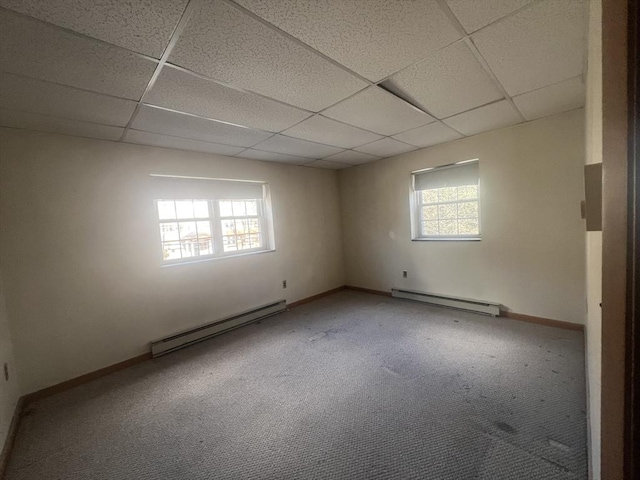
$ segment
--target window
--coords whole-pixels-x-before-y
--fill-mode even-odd
[[[479,166],[477,160],[469,160],[446,166],[427,169],[413,172],[412,227],[414,240],[480,240],[479,181]]]
[[[165,197],[155,200],[157,208],[163,262],[174,263],[234,255],[267,250],[271,248],[269,225],[267,219],[266,184],[202,179],[178,179],[174,177],[161,177],[158,190],[165,194],[170,194],[172,198]],[[185,197],[185,193],[192,193],[193,198]]]

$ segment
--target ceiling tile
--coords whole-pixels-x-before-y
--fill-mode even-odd
[[[318,168],[338,170],[342,169],[347,168],[352,165],[335,163],[323,160],[317,160],[306,164],[305,166],[314,168]]]
[[[229,145],[248,147],[260,142],[272,135],[269,133],[198,117],[164,109],[143,105],[132,124],[132,128],[152,132]]]
[[[395,135],[394,138],[421,148],[426,147],[456,139],[462,138],[462,135],[443,124],[438,122]]]
[[[184,138],[170,136],[130,129],[125,138],[125,142],[182,150],[186,150],[230,156],[239,153],[244,148],[207,142]]]
[[[125,1],[65,0],[0,0],[0,6],[34,17],[39,19],[125,48],[159,58],[162,54],[187,4],[187,0],[131,0]]]
[[[97,124],[65,119],[49,116],[3,109],[0,112],[0,125],[9,127],[54,133],[59,134],[93,138],[111,140],[119,140],[125,128]]]
[[[385,138],[357,148],[356,150],[373,155],[381,157],[388,157],[397,155],[417,149],[415,147],[390,138]]]
[[[469,34],[519,9],[532,2],[534,0],[483,0],[482,5],[479,6],[477,0],[445,0],[462,25]]]
[[[483,132],[497,129],[520,123],[522,120],[518,113],[506,99],[498,102],[459,114],[443,120],[444,123],[461,133],[465,135],[474,135]]]
[[[271,0],[236,0],[239,4],[307,44],[372,81],[377,81],[459,39],[460,35],[436,0],[398,0],[391,2],[387,0],[348,1],[340,0],[292,0],[275,2]]]
[[[567,1],[547,0],[542,2],[532,4],[513,15],[482,30],[473,35],[472,39],[494,73],[510,95],[513,96],[581,75],[583,68],[583,59],[585,50],[586,8],[588,2],[576,0]]]
[[[287,130],[281,133],[289,136],[345,148],[350,148],[372,142],[381,138],[381,136],[346,124],[335,121],[319,115],[314,116]]]
[[[502,94],[470,50],[464,42],[459,42],[432,55],[425,60],[400,72],[384,82],[383,86],[413,104],[427,111],[432,115],[438,118],[444,118],[494,101],[503,98]]]
[[[6,73],[0,73],[0,107],[16,110],[109,125],[120,126],[126,126],[136,106],[136,102],[95,93]]]
[[[137,100],[141,97],[156,66],[156,62],[126,50],[68,32],[42,22],[17,15],[6,10],[0,10],[0,62],[3,70],[32,77],[107,94]]]
[[[310,162],[310,158],[299,157],[277,153],[263,151],[252,149],[248,149],[237,155],[239,157],[257,160],[285,163],[300,165]]]
[[[220,0],[213,0],[201,3],[182,34],[170,57],[170,62],[232,85],[253,91],[311,111],[318,111],[348,96],[365,87],[366,83],[294,41],[276,32],[262,23]]]
[[[170,66],[165,66],[153,87],[145,98],[145,102],[214,119],[233,123],[272,132],[278,132],[294,125],[311,115],[311,113],[252,93],[239,91],[189,73]]]
[[[342,163],[352,165],[357,165],[372,162],[380,159],[381,157],[368,154],[351,150],[347,150],[330,156],[323,159],[325,160],[338,163]]]
[[[532,120],[578,108],[584,105],[584,85],[581,77],[577,77],[572,79],[553,85],[529,92],[513,98],[517,106],[527,120]]]
[[[255,146],[255,149],[271,152],[316,159],[322,158],[340,152],[341,148],[310,142],[281,135],[276,135]]]
[[[342,102],[322,112],[322,115],[372,131],[384,135],[391,135],[435,121],[432,117],[405,102],[394,95],[376,86],[372,86]]]

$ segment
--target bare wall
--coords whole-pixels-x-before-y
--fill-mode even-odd
[[[19,386],[14,355],[12,339],[7,312],[3,285],[0,278],[0,372],[1,372],[5,363],[8,365],[9,373],[9,379],[5,380],[4,374],[0,373],[0,452],[4,447],[5,443],[18,400],[20,388]]]
[[[111,142],[5,129],[0,129],[0,226],[3,232],[0,245],[0,261],[3,266],[8,310],[14,332],[14,341],[23,393],[28,393],[144,353],[151,340],[281,298],[294,301],[343,285],[344,281],[337,174],[332,171]],[[149,194],[150,173],[269,181],[274,217],[276,251],[178,266],[161,268],[157,216]],[[289,287],[283,291],[281,281],[286,279]]]
[[[500,302],[514,312],[576,323],[585,322],[585,225],[580,216],[580,202],[583,198],[584,134],[584,111],[578,110],[564,114],[467,138],[345,170],[339,172],[342,208],[343,237],[347,284],[386,291],[396,287]],[[474,158],[480,159],[482,241],[478,242],[411,241],[409,203],[412,171]],[[402,279],[401,270],[408,270],[408,279]]]

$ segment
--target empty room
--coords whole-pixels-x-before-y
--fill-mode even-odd
[[[7,480],[402,479],[560,480],[640,478],[632,446],[638,431],[633,320],[637,243],[635,235],[633,109],[637,4],[619,0],[0,0],[0,477]]]

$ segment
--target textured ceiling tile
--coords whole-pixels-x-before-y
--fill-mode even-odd
[[[280,135],[276,135],[255,146],[256,149],[265,151],[309,158],[318,159],[340,152],[340,148],[306,141]]]
[[[56,27],[0,9],[0,63],[4,71],[15,73],[111,95],[137,100],[141,97],[156,66],[156,62],[126,50],[64,31]]]
[[[423,61],[400,72],[383,83],[385,87],[415,105],[419,106],[438,118],[444,118],[499,99],[504,97],[464,42],[459,42],[432,55]]]
[[[477,108],[473,110],[459,114],[442,121],[449,126],[465,135],[474,135],[483,132],[497,129],[520,123],[522,120],[511,104],[508,101],[505,100]]]
[[[348,99],[322,112],[322,115],[372,131],[384,135],[391,135],[435,121],[432,117],[420,111],[388,92],[376,86],[372,86]]]
[[[583,59],[585,50],[586,8],[587,2],[580,0],[547,0],[527,7],[517,13],[478,32],[472,36],[474,42],[494,73],[511,96],[516,95],[581,75],[583,68]]]
[[[272,132],[278,132],[298,123],[312,114],[307,112],[251,93],[239,91],[169,66],[165,66],[153,87],[145,98],[146,103],[157,105],[206,117]]]
[[[142,106],[133,123],[132,128],[145,131],[164,134],[229,145],[248,147],[260,142],[272,135],[269,133],[219,122],[203,118],[172,111],[146,106]]]
[[[0,0],[1,6],[80,33],[138,52],[160,58],[187,4],[187,0],[129,0],[125,1],[105,0]]]
[[[342,169],[347,168],[352,165],[335,163],[323,160],[317,160],[306,164],[305,166],[314,168],[318,168],[338,170]]]
[[[136,102],[129,100],[121,99],[29,78],[0,72],[0,107],[15,110],[116,126],[126,126],[136,106]]]
[[[343,163],[351,165],[357,165],[372,162],[380,159],[381,157],[368,154],[351,150],[344,150],[346,151],[324,158],[324,160],[339,163]]]
[[[362,152],[381,157],[388,157],[397,155],[417,149],[415,147],[395,140],[390,138],[384,138],[374,142],[357,148],[356,150]]]
[[[302,165],[302,164],[309,163],[310,159],[309,158],[299,157],[277,153],[263,151],[252,149],[247,149],[236,156],[244,158],[258,160]]]
[[[532,120],[578,108],[584,105],[584,85],[581,77],[577,77],[560,83],[529,92],[513,98],[517,106],[527,120]]]
[[[218,0],[213,0],[202,3],[183,32],[170,57],[170,62],[232,85],[253,91],[311,111],[318,111],[348,96],[365,87],[366,83],[290,39],[276,32],[257,20]]]
[[[2,109],[0,112],[0,125],[9,127],[54,133],[59,134],[93,138],[111,140],[119,140],[125,128],[97,124],[65,119],[42,115]]]
[[[281,1],[265,0],[238,0],[236,1],[264,19],[361,75],[376,82],[460,38],[459,34],[437,2],[432,0],[366,0],[356,1],[334,0],[285,0]]]
[[[519,9],[532,2],[534,0],[483,0],[480,7],[477,0],[445,0],[462,25],[469,34]]]
[[[394,138],[421,148],[461,138],[461,135],[445,125],[439,122],[437,122],[405,132],[395,135]]]
[[[317,115],[281,133],[285,135],[311,141],[338,146],[344,148],[350,148],[365,144],[382,138],[381,136],[364,130]]]
[[[159,134],[130,129],[125,138],[125,142],[182,150],[186,150],[230,156],[239,153],[244,148],[207,142],[184,138],[168,136]]]

